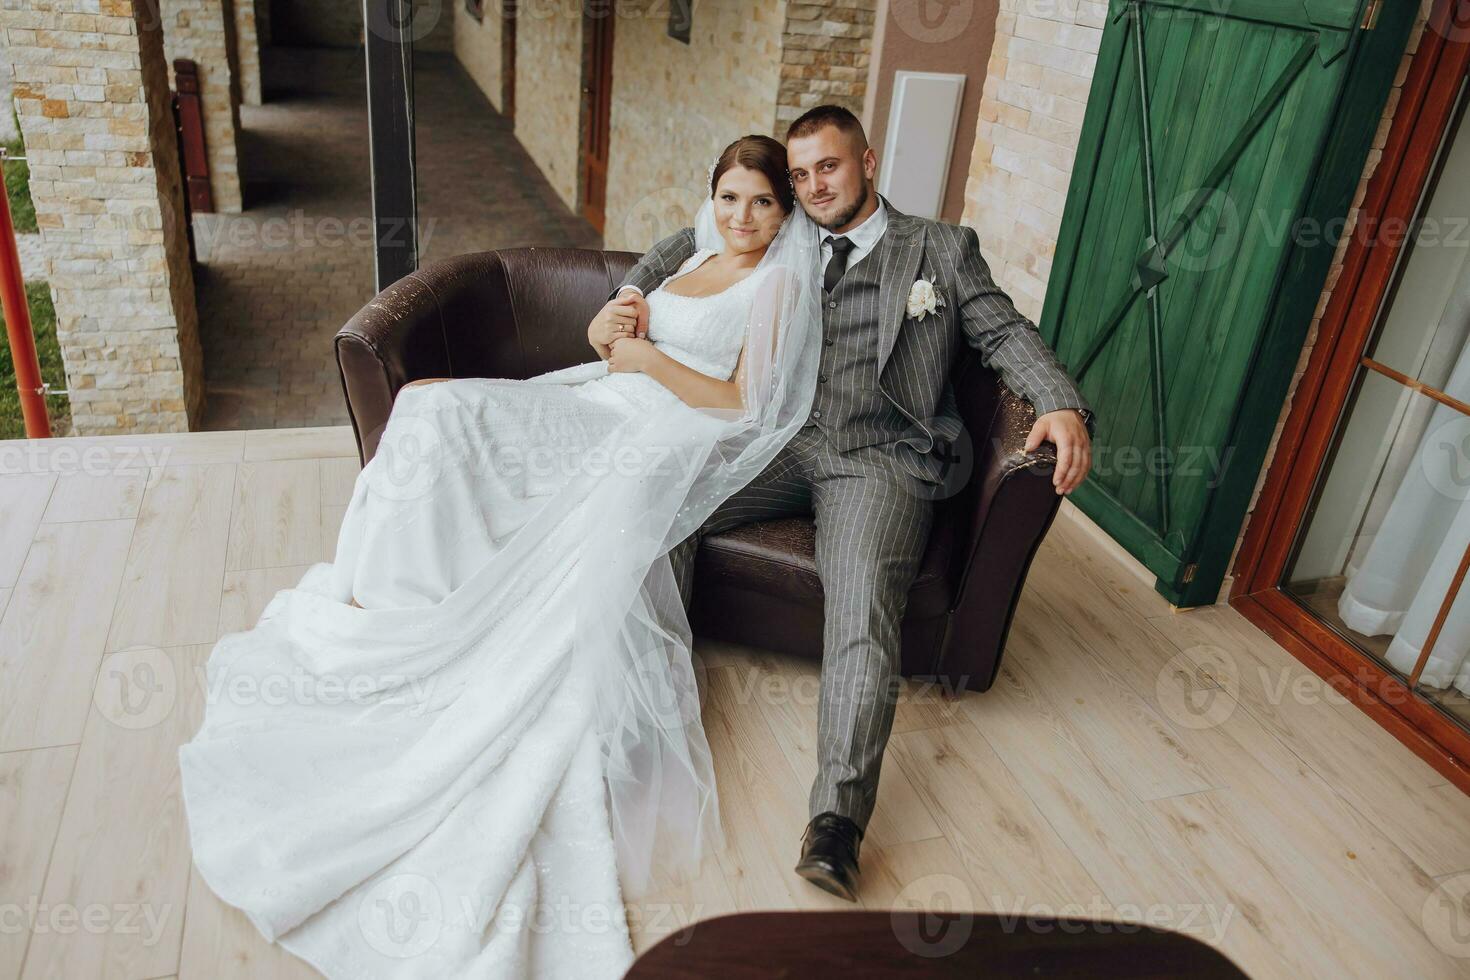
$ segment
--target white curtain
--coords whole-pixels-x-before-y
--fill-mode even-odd
[[[1470,540],[1470,417],[1438,401],[1431,412],[1405,411],[1395,441],[1415,444],[1412,459],[1393,493],[1381,524],[1348,561],[1346,586],[1337,609],[1346,626],[1362,635],[1392,637],[1386,655],[1389,664],[1408,676],[1417,662]],[[1421,686],[1438,689],[1453,687],[1470,695],[1470,582],[1466,582],[1455,599],[1420,678]],[[1443,390],[1453,398],[1470,403],[1470,263],[1465,263],[1433,337],[1457,344],[1454,363]],[[1425,396],[1413,392],[1405,397],[1426,401]],[[1447,359],[1452,353],[1443,350],[1438,357]]]

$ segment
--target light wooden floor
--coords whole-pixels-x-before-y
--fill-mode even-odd
[[[911,684],[903,697],[883,771],[879,804],[863,850],[863,905],[1116,917],[1175,928],[1220,946],[1254,977],[1438,977],[1470,974],[1470,800],[1226,606],[1175,613],[1073,520],[1068,503],[1032,568],[999,681],[989,693],[950,700]],[[199,672],[219,634],[250,627],[271,595],[329,556],[357,468],[350,430],[334,428],[0,443],[0,858],[0,977],[311,977],[313,971],[261,939],[242,914],[218,901],[192,870],[175,757],[202,717]],[[642,948],[682,923],[745,908],[851,908],[793,876],[813,769],[818,664],[704,642],[705,720],[717,764],[727,845],[696,883],[642,899],[629,909]]]

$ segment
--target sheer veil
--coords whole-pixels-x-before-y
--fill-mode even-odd
[[[583,577],[575,649],[580,668],[593,678],[595,725],[602,743],[610,819],[625,890],[640,895],[658,875],[674,881],[696,874],[704,855],[722,839],[713,766],[702,723],[700,697],[691,656],[691,631],[667,555],[670,550],[695,531],[721,502],[752,481],[805,422],[814,396],[821,337],[819,229],[796,203],[751,276],[760,277],[743,326],[746,336],[741,386],[744,410],[701,409],[658,420],[620,440],[649,464],[614,473],[597,492],[629,519],[590,526],[578,568]],[[706,198],[695,220],[696,248],[722,251],[725,245],[715,225],[712,200]]]

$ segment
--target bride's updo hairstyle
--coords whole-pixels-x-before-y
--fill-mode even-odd
[[[794,194],[786,162],[787,154],[784,145],[772,137],[761,135],[747,135],[739,138],[729,144],[721,154],[710,173],[709,196],[713,198],[721,176],[736,165],[765,174],[784,213],[789,214],[794,205]]]

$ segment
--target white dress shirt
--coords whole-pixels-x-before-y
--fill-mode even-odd
[[[875,247],[888,227],[888,215],[882,199],[878,198],[877,209],[858,226],[839,236],[835,233],[824,229],[822,233],[821,249],[822,253],[824,274],[832,253],[830,242],[831,237],[845,237],[855,245],[848,255],[846,268],[850,270]]]

